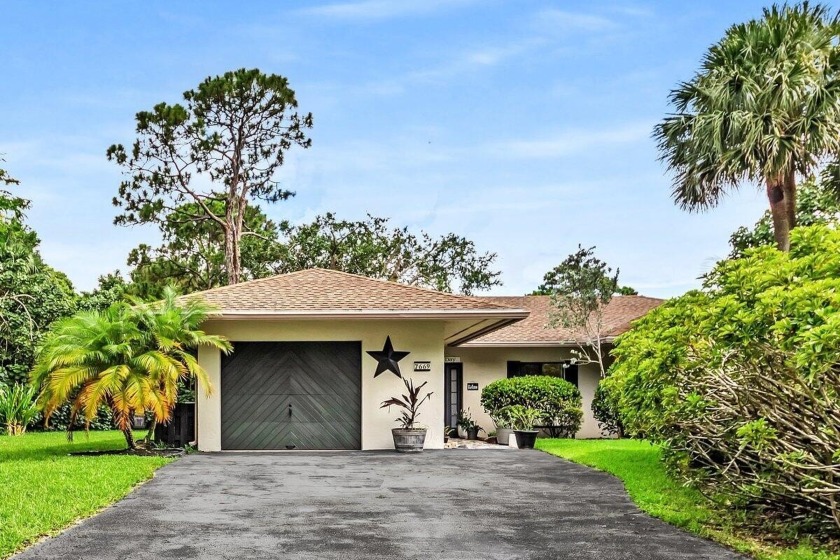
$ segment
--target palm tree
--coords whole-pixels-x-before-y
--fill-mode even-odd
[[[155,422],[169,422],[176,401],[178,380],[195,378],[208,395],[212,389],[206,373],[190,352],[203,344],[228,352],[232,345],[221,337],[206,334],[197,328],[211,312],[211,307],[193,298],[180,305],[170,288],[161,303],[130,306],[119,302],[102,312],[80,312],[55,324],[41,346],[35,366],[31,375],[33,383],[41,389],[39,401],[47,420],[56,409],[67,401],[71,403],[70,431],[79,414],[89,423],[101,405],[107,405],[112,411],[115,425],[124,433],[129,450],[137,447],[132,432],[133,415],[150,412]]]
[[[676,110],[656,126],[654,133],[662,159],[674,174],[673,197],[680,206],[689,210],[703,210],[716,206],[726,194],[746,181],[765,185],[773,220],[775,241],[781,250],[789,250],[789,232],[795,225],[797,176],[809,176],[827,157],[836,157],[840,150],[840,56],[837,43],[840,32],[840,20],[825,6],[806,2],[795,6],[783,5],[764,9],[762,19],[730,27],[721,41],[708,50],[698,74],[671,92],[670,101]]]
[[[199,365],[194,352],[200,346],[208,346],[219,349],[226,353],[232,351],[232,346],[223,336],[209,335],[198,328],[215,309],[197,298],[188,297],[179,300],[174,289],[167,286],[163,292],[163,300],[150,304],[139,304],[135,307],[142,329],[150,336],[149,347],[156,351],[159,358],[165,358],[176,367],[150,368],[150,375],[155,398],[151,425],[148,432],[147,441],[153,437],[155,426],[158,422],[168,422],[177,400],[179,382],[191,379],[197,380],[199,385],[209,395],[212,390],[210,382],[204,369]]]

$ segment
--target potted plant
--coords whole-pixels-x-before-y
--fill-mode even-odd
[[[380,408],[388,408],[396,406],[402,409],[398,422],[400,427],[391,429],[396,451],[404,453],[423,451],[426,433],[426,428],[418,426],[416,422],[419,407],[432,396],[433,392],[428,392],[420,398],[420,392],[429,381],[424,382],[418,386],[414,385],[413,380],[403,379],[408,394],[383,401]]]
[[[496,439],[498,444],[505,445],[509,445],[509,438],[513,431],[511,421],[507,410],[504,408],[491,415],[491,418],[496,426]]]
[[[452,433],[456,431],[455,428],[449,427],[451,426],[444,425],[443,432],[444,430],[444,443],[447,443],[452,434]]]
[[[527,407],[520,405],[511,405],[505,409],[507,414],[510,419],[518,448],[533,449],[538,433],[533,427],[542,419],[543,413],[536,409]]]
[[[479,431],[483,431],[483,429],[472,419],[470,409],[462,410],[458,413],[457,426],[464,431],[468,440],[477,440]]]

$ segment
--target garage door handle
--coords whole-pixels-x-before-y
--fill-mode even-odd
[[[288,409],[289,418],[290,417],[292,417],[293,413],[292,404],[289,404]]]

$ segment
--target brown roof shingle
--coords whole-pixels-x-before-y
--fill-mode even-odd
[[[184,296],[188,298],[199,297],[218,308],[223,315],[237,314],[310,313],[373,312],[477,312],[482,311],[502,313],[515,310],[501,302],[496,302],[489,299],[457,295],[365,277],[333,270],[319,269],[310,269],[216,288]]]
[[[561,327],[549,328],[551,305],[550,296],[491,296],[482,298],[496,304],[527,309],[532,313],[523,320],[509,325],[470,341],[466,345],[520,344],[532,342],[539,344],[573,344],[575,340],[582,339],[582,335]],[[604,315],[604,332],[606,337],[612,338],[628,330],[631,322],[641,317],[654,308],[661,304],[664,300],[642,296],[614,296],[607,306]]]

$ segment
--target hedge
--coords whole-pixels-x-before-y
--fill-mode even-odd
[[[482,391],[481,404],[491,417],[507,406],[518,405],[539,410],[542,414],[544,425],[552,437],[573,437],[580,428],[582,417],[582,399],[578,388],[569,382],[559,378],[550,376],[525,376],[498,380],[487,385]]]

